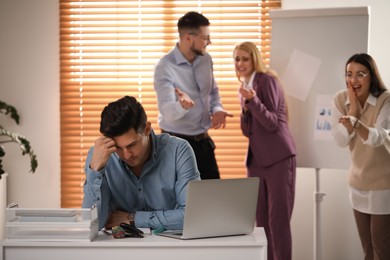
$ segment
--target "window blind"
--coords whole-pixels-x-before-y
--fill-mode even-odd
[[[247,139],[241,134],[239,117],[240,109],[237,89],[238,82],[235,76],[232,52],[236,43],[244,41],[252,41],[256,43],[266,62],[269,63],[271,22],[268,13],[269,9],[280,8],[282,1],[234,1],[230,0],[222,1],[108,1],[60,0],[60,63],[61,167],[61,207],[80,207],[83,199],[84,165],[88,150],[99,135],[100,113],[106,104],[125,95],[135,96],[143,105],[156,133],[160,132],[157,122],[158,109],[156,97],[153,86],[153,78],[154,66],[161,57],[173,48],[178,40],[177,20],[188,11],[198,11],[210,19],[211,44],[207,49],[214,59],[214,73],[225,109],[234,114],[234,118],[228,118],[226,129],[211,130],[210,134],[216,143],[216,155],[222,178],[244,177],[246,173],[244,162],[247,148]]]

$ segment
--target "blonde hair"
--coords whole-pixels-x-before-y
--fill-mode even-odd
[[[277,77],[277,76],[276,72],[268,68],[264,62],[261,56],[261,54],[256,45],[252,42],[244,42],[237,44],[234,49],[233,54],[238,50],[241,50],[246,52],[250,55],[255,71],[259,73],[264,73],[269,74],[275,77]],[[238,79],[239,77],[236,71],[236,75]]]

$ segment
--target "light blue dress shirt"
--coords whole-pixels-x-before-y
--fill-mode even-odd
[[[207,53],[202,56],[198,55],[192,63],[188,62],[182,54],[176,44],[176,47],[160,59],[155,68],[154,77],[154,87],[157,94],[159,111],[158,122],[160,127],[166,131],[189,135],[195,135],[206,132],[211,127],[211,120],[210,115],[218,111],[223,111],[218,88],[213,75],[213,66],[211,56]],[[175,87],[184,92],[193,100],[195,104],[192,108],[185,110],[180,104],[175,93]]]
[[[152,147],[150,159],[146,162],[142,170],[141,176],[137,178],[125,163],[120,159],[116,153],[112,154],[105,167],[99,172],[93,170],[89,167],[93,152],[93,146],[89,151],[85,165],[86,180],[84,186],[84,191],[83,208],[89,208],[96,204],[98,209],[99,225],[99,229],[103,228],[111,212],[115,210],[120,210],[128,212],[136,212],[135,217],[135,226],[142,228],[147,228],[158,229],[162,227],[165,229],[182,229],[183,224],[187,187],[188,182],[192,180],[200,180],[200,175],[198,170],[194,153],[187,141],[166,134],[156,135],[152,130],[151,137]]]

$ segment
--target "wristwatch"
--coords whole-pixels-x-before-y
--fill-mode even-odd
[[[129,213],[127,217],[128,220],[130,225],[133,226],[135,226],[135,222],[134,221],[135,217],[135,213]]]

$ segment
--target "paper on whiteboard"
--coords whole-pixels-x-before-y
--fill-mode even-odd
[[[314,132],[314,139],[317,140],[333,140],[331,132],[331,127],[332,105],[332,96],[330,95],[317,95],[316,102],[316,108]]]
[[[305,53],[296,49],[294,49],[288,64],[284,73],[281,77],[281,81],[284,87],[286,94],[301,100],[305,101],[312,85],[316,77],[320,67],[321,61],[320,59],[311,55]]]

